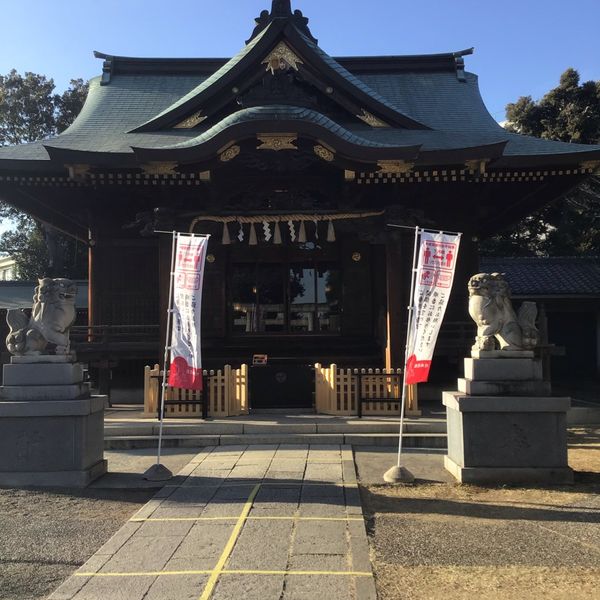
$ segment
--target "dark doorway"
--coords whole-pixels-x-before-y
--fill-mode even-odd
[[[304,408],[309,409],[313,407],[314,378],[314,372],[312,367],[299,365],[270,365],[252,367],[249,374],[250,404],[252,409],[293,409]]]

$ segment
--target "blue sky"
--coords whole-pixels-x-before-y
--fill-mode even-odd
[[[584,79],[600,80],[600,0],[501,0],[421,0],[417,2],[405,0],[293,0],[293,8],[299,8],[310,18],[312,31],[325,51],[333,55],[379,55],[448,52],[475,46],[475,54],[467,58],[467,69],[479,75],[483,98],[496,120],[503,121],[505,105],[523,95],[539,97],[556,84],[561,73],[570,66],[578,69]],[[58,89],[66,88],[71,77],[89,78],[100,73],[101,61],[93,58],[92,50],[131,56],[229,57],[240,49],[252,30],[254,17],[271,4],[270,0],[57,0],[0,0],[0,18],[3,25],[0,40],[0,74],[15,68],[21,72],[28,70],[54,77]]]

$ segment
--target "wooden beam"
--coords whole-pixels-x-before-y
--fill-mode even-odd
[[[404,275],[406,270],[401,243],[396,241],[388,241],[386,245],[386,268],[387,290],[387,321],[386,330],[387,334],[386,355],[386,369],[396,369],[404,366],[404,357],[405,337],[404,322],[406,318],[406,294],[404,290],[406,284]]]

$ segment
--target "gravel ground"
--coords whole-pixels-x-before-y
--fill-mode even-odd
[[[474,599],[513,600],[534,598],[576,600],[597,598],[600,587],[600,445],[597,432],[582,432],[576,447],[569,449],[570,464],[576,471],[576,485],[551,488],[481,487],[448,483],[420,483],[410,486],[366,485],[360,489],[368,523],[369,537],[379,600],[470,600]]]
[[[569,488],[483,488],[445,483],[423,483],[413,486],[390,487],[367,484],[361,490],[368,525],[379,600],[491,599],[506,600],[533,598],[580,600],[597,597],[600,586],[600,435],[597,429],[583,428],[571,437],[570,464],[578,473],[578,484]],[[0,489],[0,600],[36,600],[45,598],[122,526],[154,493],[154,489],[142,489],[141,473],[153,462],[152,450],[108,453],[113,472],[100,487],[83,490],[60,489],[28,490]],[[176,473],[196,451],[171,450],[165,456],[165,463]],[[384,457],[376,469],[383,472],[390,461]],[[415,467],[424,468],[415,456]]]
[[[77,568],[82,564],[130,518],[155,492],[151,490],[102,490],[98,489],[76,490],[62,488],[56,489],[33,490],[0,489],[0,582],[0,600],[35,600],[44,598],[57,587]]]
[[[41,600],[52,592],[107,541],[132,515],[156,493],[158,484],[146,482],[141,475],[155,460],[155,449],[106,451],[110,472],[85,490],[64,488],[26,489],[0,488],[0,600]],[[164,449],[162,462],[176,474],[199,451],[194,449]]]

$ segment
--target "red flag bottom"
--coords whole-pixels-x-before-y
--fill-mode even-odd
[[[168,380],[169,386],[191,390],[203,390],[203,384],[202,369],[197,369],[189,366],[185,359],[177,356],[171,364]]]
[[[407,385],[420,383],[423,382],[427,382],[432,360],[418,360],[414,354],[409,357],[406,366],[406,377],[405,381]]]

